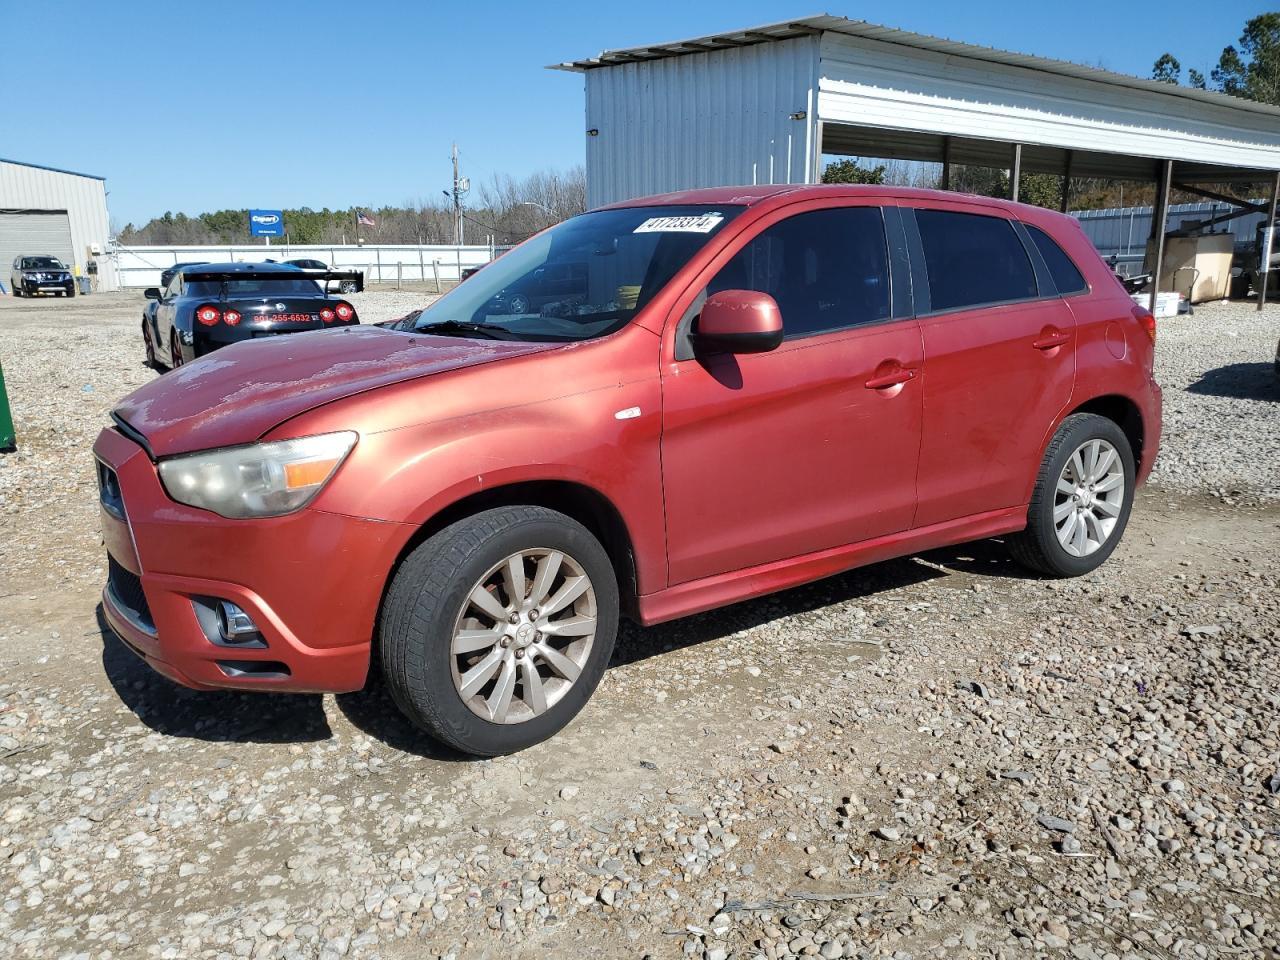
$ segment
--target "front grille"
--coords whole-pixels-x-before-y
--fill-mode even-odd
[[[154,633],[154,624],[147,600],[139,577],[118,563],[115,558],[108,554],[109,577],[109,588],[115,601],[133,615],[136,620]]]

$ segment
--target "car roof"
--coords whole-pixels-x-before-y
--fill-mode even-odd
[[[636,198],[608,205],[599,209],[614,209],[666,205],[712,205],[757,206],[772,201],[778,204],[836,196],[860,196],[889,200],[919,201],[924,200],[957,202],[1005,210],[1012,215],[1025,219],[1031,214],[1036,218],[1044,217],[1057,218],[1065,215],[1042,208],[1006,200],[942,190],[884,185],[822,184],[776,184],[701,188]]]

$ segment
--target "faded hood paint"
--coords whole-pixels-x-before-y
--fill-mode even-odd
[[[157,457],[256,441],[280,423],[316,407],[383,386],[466,367],[555,348],[559,344],[476,340],[395,332],[375,327],[357,326],[246,341],[232,345],[164,375],[125,397],[113,412],[144,437]]]

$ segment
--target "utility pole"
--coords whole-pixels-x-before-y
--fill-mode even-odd
[[[453,204],[454,230],[454,237],[455,245],[459,246],[463,245],[464,229],[462,207],[462,198],[469,190],[469,179],[460,175],[458,150],[456,142],[452,144],[453,188],[451,194],[446,190],[446,195],[451,197]]]

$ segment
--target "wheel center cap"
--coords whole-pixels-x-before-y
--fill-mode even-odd
[[[532,624],[525,623],[518,628],[515,634],[516,645],[521,648],[529,646],[533,641],[535,631]]]

